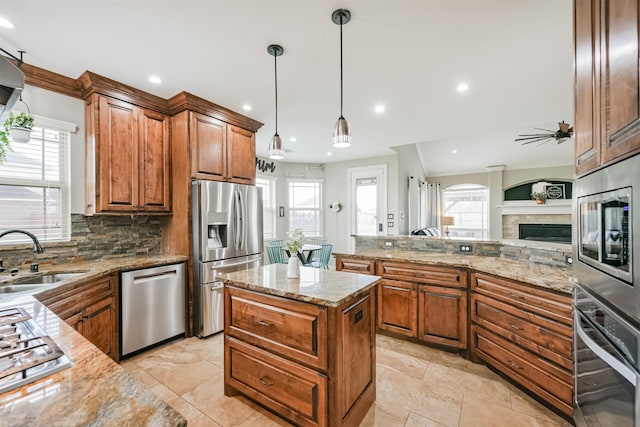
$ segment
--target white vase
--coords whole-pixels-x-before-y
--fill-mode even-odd
[[[290,278],[298,278],[300,274],[300,269],[298,257],[292,254],[288,261],[287,273],[287,277]]]

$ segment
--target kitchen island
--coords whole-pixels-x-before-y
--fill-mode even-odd
[[[375,399],[376,388],[375,355],[375,286],[380,278],[373,276],[302,267],[299,278],[287,279],[287,265],[273,264],[265,266],[223,275],[225,286],[225,395],[241,393],[298,425],[313,426],[358,426]]]

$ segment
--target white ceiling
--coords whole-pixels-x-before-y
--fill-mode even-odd
[[[394,145],[418,144],[426,174],[433,175],[477,171],[493,165],[505,165],[510,169],[572,164],[573,142],[522,145],[512,140],[520,133],[532,133],[536,127],[556,130],[558,120],[573,123],[572,32],[572,0],[429,0],[362,1],[307,0],[149,1],[139,0],[1,0],[0,14],[17,24],[16,30],[0,29],[0,47],[13,52],[24,48],[28,63],[75,78],[86,69],[166,98],[185,90],[265,123],[257,137],[257,154],[266,157],[268,142],[274,131],[273,57],[265,50],[270,43],[282,44],[285,54],[278,58],[279,133],[291,151],[285,161],[321,163],[392,154]],[[342,7],[351,10],[353,20],[344,27],[344,114],[352,126],[353,145],[346,149],[331,148],[332,129],[339,115],[339,27],[331,22],[331,11]],[[456,93],[457,84],[464,81],[471,85],[468,93]],[[164,82],[158,86],[147,82],[150,74],[158,74]],[[377,102],[386,105],[386,112],[379,116],[372,111]],[[245,102],[253,106],[252,112],[241,111]]]

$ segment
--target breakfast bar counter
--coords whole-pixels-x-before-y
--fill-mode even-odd
[[[287,265],[272,264],[262,267],[222,275],[225,285],[225,395],[242,393],[297,425],[310,426],[358,426],[375,399],[376,390],[375,351],[375,289],[380,277],[304,267],[300,267],[300,278],[287,278]]]

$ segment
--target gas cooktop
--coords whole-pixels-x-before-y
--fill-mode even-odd
[[[67,368],[72,365],[70,360],[49,336],[48,337],[27,312],[22,308],[0,308],[0,393],[5,392],[40,379]]]

